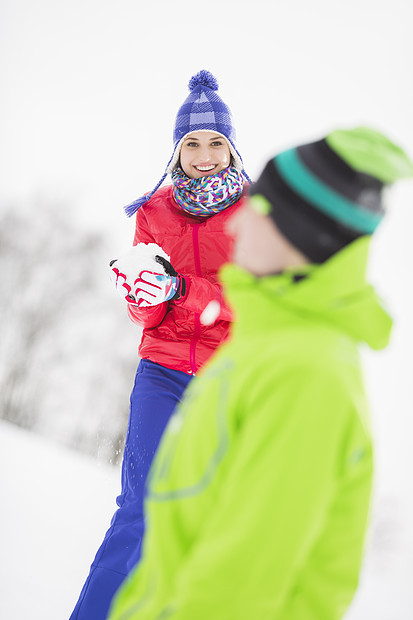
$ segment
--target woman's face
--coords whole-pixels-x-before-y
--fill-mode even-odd
[[[221,136],[214,132],[198,131],[200,132],[193,132],[185,136],[180,153],[180,163],[181,167],[187,176],[195,179],[215,174],[226,168],[230,165],[231,157],[230,150],[227,141]]]

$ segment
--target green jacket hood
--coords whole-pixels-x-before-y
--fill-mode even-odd
[[[387,346],[391,332],[392,320],[381,304],[372,286],[366,282],[366,271],[370,237],[363,236],[320,265],[309,265],[299,269],[287,270],[281,274],[257,278],[246,271],[234,265],[225,265],[222,269],[220,275],[228,301],[235,311],[237,319],[237,329],[252,331],[258,323],[260,329],[266,325],[270,325],[283,316],[294,314],[322,321],[338,328],[359,343],[365,342],[373,349],[378,350]]]

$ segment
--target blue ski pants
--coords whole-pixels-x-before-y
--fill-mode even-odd
[[[140,360],[130,401],[130,413],[122,466],[122,484],[121,493],[117,498],[118,508],[113,517],[110,526],[91,566],[90,571],[70,620],[104,620],[107,616],[111,601],[116,591],[127,575],[140,559],[141,547],[144,530],[143,504],[145,483],[153,458],[165,427],[192,376],[185,373],[167,368],[147,360]]]

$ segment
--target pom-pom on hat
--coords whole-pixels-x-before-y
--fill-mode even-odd
[[[168,174],[172,173],[178,163],[182,144],[186,134],[197,131],[212,131],[224,137],[228,144],[232,158],[234,167],[242,173],[250,183],[250,180],[244,169],[242,159],[235,145],[236,135],[230,110],[217,93],[218,89],[218,83],[216,79],[209,71],[202,70],[191,78],[188,85],[190,93],[178,111],[176,118],[173,136],[173,151],[172,156],[160,181],[152,191],[125,207],[126,214],[131,217],[141,206],[147,202],[161,185]]]
[[[262,195],[270,206],[268,213],[284,236],[313,262],[321,263],[360,236],[373,234],[384,215],[383,194],[384,187],[402,178],[413,177],[413,164],[402,150],[382,134],[368,127],[360,127],[349,130],[336,130],[321,140],[284,151],[268,162],[257,182],[250,189],[250,195]]]

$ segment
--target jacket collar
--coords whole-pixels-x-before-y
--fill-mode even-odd
[[[258,278],[234,265],[225,265],[220,274],[230,304],[234,309],[240,325],[240,330],[249,332],[291,319],[291,314],[306,320],[328,323],[352,337],[356,342],[366,342],[372,349],[380,349],[386,346],[390,336],[392,321],[380,303],[374,290],[366,281],[367,260],[370,241],[370,237],[361,237],[321,265],[310,265],[303,268],[288,270],[281,274]]]

